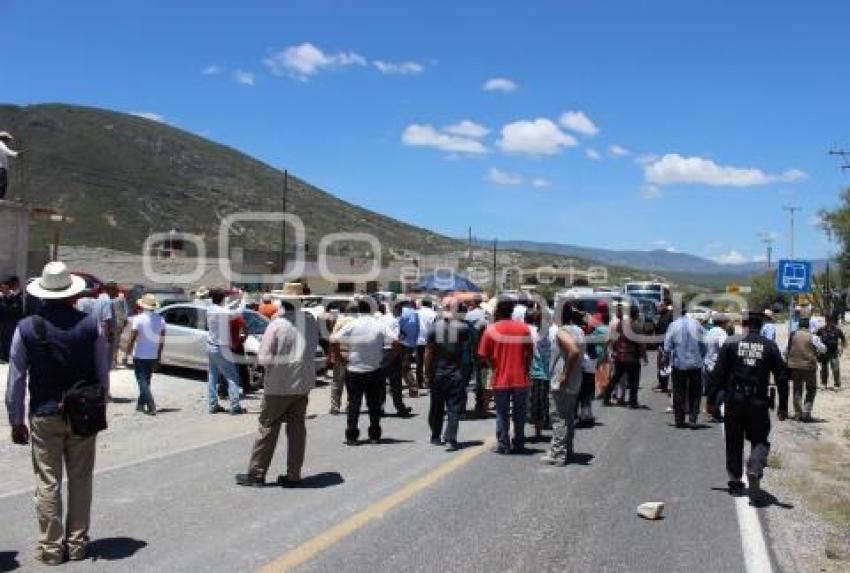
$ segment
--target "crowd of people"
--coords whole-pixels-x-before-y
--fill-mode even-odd
[[[495,454],[507,455],[526,451],[526,443],[552,433],[541,463],[563,467],[575,459],[575,429],[578,424],[594,425],[594,400],[604,407],[619,405],[639,410],[641,369],[648,366],[647,344],[658,344],[657,391],[670,394],[674,425],[679,428],[695,427],[703,414],[725,425],[729,489],[733,494],[743,491],[743,441],[752,442],[746,469],[749,486],[757,491],[769,450],[771,376],[779,394],[778,419],[787,418],[790,379],[795,417],[804,422],[811,418],[818,364],[824,384],[830,369],[839,385],[838,358],[846,341],[833,316],[817,328],[800,316],[783,357],[769,311],[745,313],[740,331],[728,315],[716,314],[703,323],[686,314],[676,317],[669,303],[662,303],[654,339],[638,335],[639,308],[622,301],[599,299],[590,314],[568,298],[553,309],[543,301],[509,295],[486,301],[474,295],[439,299],[428,295],[382,302],[362,296],[335,317],[328,329],[331,369],[330,414],[342,414],[342,396],[346,395],[344,445],[381,444],[388,394],[398,417],[409,418],[413,409],[404,400],[405,386],[409,397],[429,396],[428,425],[430,443],[454,452],[462,448],[462,419],[487,417],[495,409]],[[36,474],[36,505],[40,530],[37,558],[47,563],[84,558],[88,534],[96,428],[80,430],[63,406],[80,383],[101,391],[104,420],[109,393],[109,370],[117,364],[120,334],[126,327],[131,332],[125,351],[131,357],[139,389],[137,409],[152,416],[157,412],[150,380],[164,349],[166,327],[153,294],[139,298],[137,314],[130,313],[114,282],[99,297],[86,292],[84,282],[55,261],[26,290],[42,302],[36,314],[18,322],[11,337],[6,402],[14,443],[31,443]],[[266,296],[256,310],[271,319],[261,339],[257,360],[264,370],[259,426],[245,472],[234,476],[239,486],[264,486],[283,424],[287,435],[286,473],[276,479],[283,487],[299,487],[306,450],[306,417],[309,394],[318,385],[314,359],[323,326],[315,316],[291,302]],[[218,379],[226,380],[229,413],[242,414],[240,373],[233,342],[242,336],[239,317],[226,305],[226,291],[213,289],[207,295],[208,408],[211,415],[225,410],[219,403]],[[69,485],[67,520],[63,526],[60,493],[64,461]],[[361,439],[360,418],[364,398],[368,413],[366,440]],[[29,392],[29,416],[24,415],[27,388]],[[468,405],[470,386],[475,402]]]

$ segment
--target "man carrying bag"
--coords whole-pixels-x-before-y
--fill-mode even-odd
[[[57,565],[66,559],[85,560],[89,531],[93,473],[96,445],[96,433],[106,427],[106,400],[109,384],[109,348],[98,321],[74,308],[74,298],[86,288],[83,279],[69,273],[64,263],[52,262],[45,266],[41,278],[29,284],[26,291],[45,302],[39,313],[20,322],[13,336],[7,384],[6,403],[14,443],[23,445],[31,441],[36,484],[35,502],[40,533],[35,558],[46,564]],[[67,519],[63,525],[62,490],[63,464],[67,471],[68,488]],[[29,429],[24,420],[25,400],[29,389]]]

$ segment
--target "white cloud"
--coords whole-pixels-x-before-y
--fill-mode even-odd
[[[512,186],[522,185],[524,182],[524,178],[518,174],[505,171],[495,168],[490,168],[486,176],[486,180],[497,185]]]
[[[594,136],[599,132],[599,128],[594,123],[583,111],[576,111],[570,110],[561,115],[560,122],[562,126],[569,130],[583,135]]]
[[[585,153],[588,158],[593,160],[596,161],[601,160],[602,156],[601,155],[598,151],[593,148],[586,148]]]
[[[669,241],[662,239],[657,239],[652,242],[653,249],[660,249],[672,253],[677,253],[680,251],[674,247]]]
[[[803,180],[808,178],[808,174],[800,169],[789,169],[779,175],[776,179],[782,182],[795,182]]]
[[[131,111],[130,114],[138,117],[157,122],[162,123],[167,123],[164,117],[160,114],[154,112],[144,111]]]
[[[563,147],[573,147],[579,144],[573,136],[563,132],[554,122],[545,118],[538,118],[534,120],[524,120],[511,123],[504,126],[501,131],[501,139],[496,143],[504,152],[534,155],[554,155],[560,153]]]
[[[410,75],[415,75],[424,71],[424,66],[416,62],[409,61],[396,63],[379,60],[375,60],[371,63],[382,73],[387,74]]]
[[[484,126],[475,122],[468,120],[463,120],[459,122],[445,127],[441,131],[458,136],[479,139],[490,133],[490,130]]]
[[[552,186],[552,182],[544,178],[534,178],[531,182],[532,187],[539,189],[548,188]]]
[[[213,64],[208,66],[203,69],[201,73],[204,75],[217,75],[223,71],[221,67],[217,65]]]
[[[644,165],[644,173],[646,181],[659,185],[682,184],[701,184],[715,186],[730,186],[741,187],[763,185],[776,181],[791,182],[807,177],[805,173],[797,169],[791,169],[779,175],[771,175],[758,168],[745,168],[719,165],[712,160],[700,157],[685,157],[674,153],[667,154],[653,162]]]
[[[233,72],[233,77],[236,82],[242,85],[255,86],[255,73],[245,71],[238,69]]]
[[[486,148],[479,140],[469,137],[465,137],[439,131],[429,124],[412,124],[406,127],[402,135],[402,142],[407,146],[428,147],[438,149],[443,151],[470,154],[483,154],[488,152]]]
[[[611,157],[625,157],[630,155],[631,153],[629,150],[619,145],[609,145],[608,152]]]
[[[635,157],[634,162],[639,165],[644,166],[656,162],[659,158],[659,156],[655,154],[651,153],[644,153]]]
[[[299,45],[287,47],[263,60],[264,64],[268,67],[272,74],[279,76],[289,76],[306,82],[310,77],[324,71],[333,70],[355,65],[366,66],[367,62],[364,57],[354,52],[348,52],[326,53],[308,41]]]
[[[658,199],[662,197],[662,193],[659,187],[651,184],[647,184],[641,187],[640,192],[641,196],[645,199]]]
[[[488,79],[482,86],[483,91],[497,91],[505,93],[510,93],[516,91],[519,87],[517,83],[509,79],[501,77]]]
[[[712,260],[720,264],[726,265],[729,264],[742,264],[750,261],[750,259],[735,249],[733,249],[726,253],[712,257],[711,258]]]

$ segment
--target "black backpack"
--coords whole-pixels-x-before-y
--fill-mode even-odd
[[[827,328],[822,329],[820,336],[822,343],[827,347],[827,355],[832,356],[837,356],[839,344],[839,334],[837,329],[825,327]]]
[[[97,380],[92,381],[84,378],[73,382],[63,393],[60,405],[60,412],[66,419],[73,434],[82,437],[89,437],[107,428],[106,411],[106,396],[103,388]],[[34,330],[37,340],[44,350],[54,368],[56,363],[52,348],[48,339],[45,321],[40,315],[34,315],[32,319]]]

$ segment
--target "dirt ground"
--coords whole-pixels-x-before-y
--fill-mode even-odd
[[[782,503],[763,513],[777,560],[784,570],[806,572],[850,572],[850,388],[850,350],[841,359],[842,389],[837,391],[832,388],[825,390],[819,383],[813,411],[814,422],[806,423],[789,420],[782,422],[775,421],[771,435],[772,451],[763,486]],[[850,328],[845,328],[845,333],[850,334]]]

